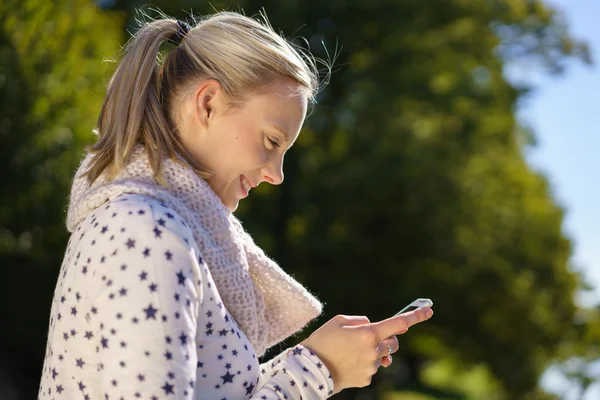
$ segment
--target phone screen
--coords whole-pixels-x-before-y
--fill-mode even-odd
[[[414,306],[410,305],[404,308],[400,311],[393,316],[395,316],[408,312],[415,310],[419,308],[418,306]]]
[[[417,299],[410,304],[394,315],[395,316],[405,313],[410,312],[419,308],[426,307],[432,307],[433,303],[430,299],[420,298],[421,299]]]
[[[412,311],[417,309],[420,307],[414,306],[409,306],[405,307],[402,311],[401,309],[400,313],[404,313]]]

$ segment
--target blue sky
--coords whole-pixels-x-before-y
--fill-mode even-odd
[[[564,10],[573,35],[588,42],[597,64],[590,66],[577,62],[571,63],[565,74],[557,77],[541,73],[540,69],[532,67],[530,72],[521,68],[519,75],[525,74],[528,80],[535,82],[538,89],[519,111],[519,116],[534,128],[539,144],[528,156],[531,165],[547,174],[553,187],[554,193],[560,204],[566,208],[565,231],[575,242],[573,262],[577,269],[582,271],[597,288],[592,295],[579,299],[587,304],[600,301],[600,214],[595,210],[600,203],[600,189],[596,175],[600,170],[600,159],[597,155],[600,150],[600,26],[600,3],[596,0],[549,0],[546,2]]]
[[[519,68],[519,75],[537,84],[537,91],[519,111],[519,117],[532,126],[540,144],[527,155],[530,164],[547,175],[552,185],[555,196],[561,205],[566,208],[565,231],[574,241],[573,262],[577,270],[582,271],[596,289],[591,293],[577,297],[580,303],[587,305],[600,303],[600,213],[596,210],[600,202],[600,190],[597,173],[600,169],[600,118],[600,3],[596,0],[547,0],[547,3],[564,10],[572,34],[576,37],[587,41],[596,64],[590,67],[577,62],[570,65],[565,75],[556,77],[541,74],[539,69],[534,68],[530,70]],[[562,395],[564,399],[576,399],[578,391],[564,380],[559,373],[551,369],[542,378],[542,385]],[[599,380],[586,395],[583,400],[600,399],[600,361],[592,369]]]

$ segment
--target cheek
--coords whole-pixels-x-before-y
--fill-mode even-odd
[[[253,169],[257,167],[257,164],[262,165],[268,160],[268,153],[262,140],[263,135],[250,132],[243,132],[235,136],[235,146],[239,161],[244,163],[246,168]]]

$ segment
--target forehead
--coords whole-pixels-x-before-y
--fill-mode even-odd
[[[256,113],[255,116],[260,116],[261,122],[265,122],[271,125],[275,129],[286,135],[295,135],[299,129],[306,115],[308,98],[307,91],[304,87],[290,80],[281,80],[268,87],[258,95],[252,97],[248,105],[250,109],[249,112]]]

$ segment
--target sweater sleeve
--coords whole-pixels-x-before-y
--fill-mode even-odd
[[[260,365],[260,379],[256,390],[251,399],[326,399],[333,394],[334,384],[328,369],[314,352],[300,344],[286,350],[271,360]]]
[[[104,267],[86,275],[90,289],[99,287],[85,316],[90,325],[89,340],[96,342],[94,371],[82,359],[80,367],[87,370],[98,394],[93,398],[121,399],[145,398],[150,399],[190,399],[194,396],[197,356],[195,349],[198,310],[202,301],[201,268],[202,259],[193,243],[191,233],[181,220],[168,213],[164,215],[147,203],[138,201],[123,205],[113,204],[95,216],[86,232],[96,239],[83,241],[79,253],[99,260]],[[86,393],[85,379],[81,378],[81,391]],[[79,335],[89,335],[86,331]]]

